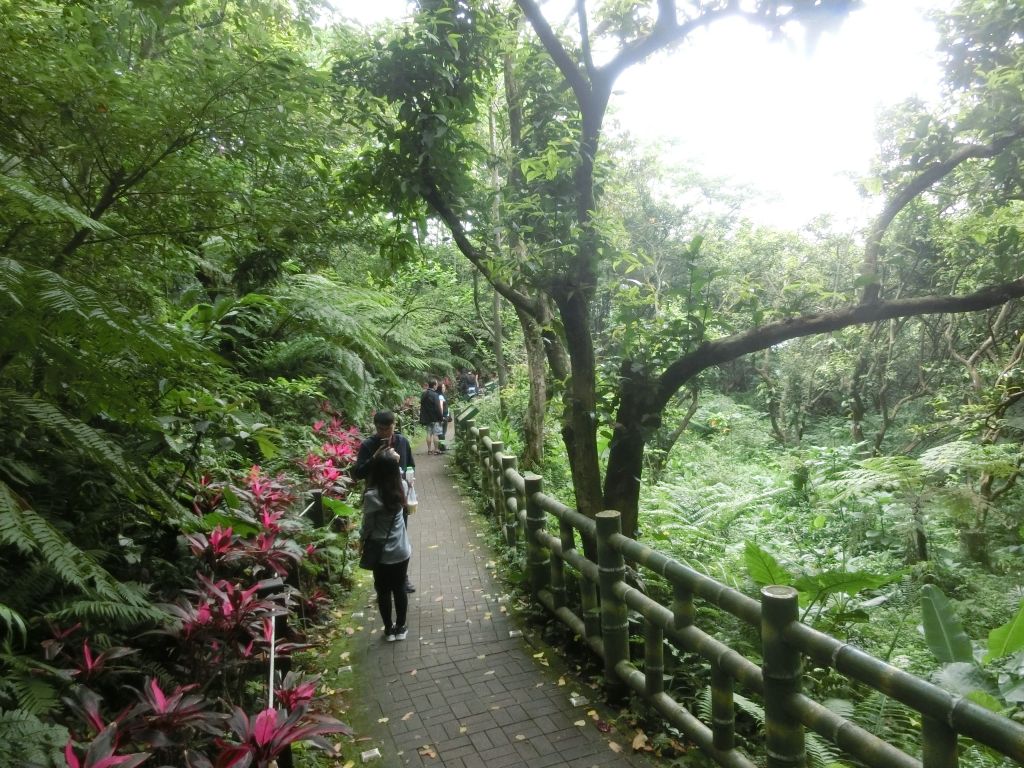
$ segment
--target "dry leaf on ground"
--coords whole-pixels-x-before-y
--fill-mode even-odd
[[[403,722],[408,720],[414,715],[414,711],[409,711],[411,712],[406,713],[401,719]]]
[[[622,746],[615,742],[609,742],[609,748],[613,751],[617,753],[622,753]]]
[[[437,753],[432,745],[426,744],[428,745],[424,745],[417,750],[418,754],[423,757],[427,757],[437,759]]]
[[[653,749],[648,743],[648,738],[643,731],[637,731],[637,732],[632,741],[632,749],[635,751],[649,751]]]

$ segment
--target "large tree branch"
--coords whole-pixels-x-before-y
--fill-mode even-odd
[[[811,314],[772,323],[738,334],[707,342],[674,362],[659,377],[655,402],[652,407],[660,411],[680,387],[704,370],[791,339],[829,332],[852,326],[896,318],[930,314],[968,312],[986,309],[1024,296],[1024,276],[1016,280],[992,286],[962,296],[930,296],[850,306],[833,312]]]
[[[861,274],[872,279],[864,289],[861,302],[877,301],[880,295],[881,286],[878,280],[878,265],[882,238],[896,216],[909,204],[927,189],[951,173],[964,162],[970,159],[990,158],[999,154],[1012,143],[1024,136],[1024,124],[986,144],[960,146],[948,159],[930,164],[895,194],[872,224],[867,239]]]
[[[424,199],[447,226],[459,250],[474,266],[492,286],[495,290],[511,303],[534,317],[538,316],[537,308],[529,297],[496,276],[486,263],[485,256],[471,241],[462,222],[445,200],[436,186],[430,185],[424,193]]]
[[[569,83],[580,103],[586,99],[592,87],[581,72],[577,64],[561,44],[547,20],[534,0],[516,0],[517,4],[525,15],[547,51],[558,68]]]
[[[706,11],[700,15],[681,24],[677,23],[675,0],[658,0],[658,15],[653,28],[649,34],[626,45],[607,63],[600,70],[609,85],[625,70],[661,50],[684,40],[696,30],[709,25],[716,21],[739,12],[735,3],[730,2],[717,9]]]

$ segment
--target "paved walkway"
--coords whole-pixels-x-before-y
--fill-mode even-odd
[[[573,706],[569,696],[582,692],[571,683],[559,685],[558,675],[535,658],[541,649],[531,647],[506,615],[500,590],[486,566],[494,557],[485,544],[482,524],[470,515],[446,470],[447,456],[427,456],[422,448],[416,450],[416,478],[420,509],[409,521],[414,550],[409,573],[418,591],[410,596],[408,641],[385,643],[376,604],[366,607],[366,627],[371,630],[356,647],[353,662],[362,672],[360,707],[370,712],[377,726],[368,745],[379,745],[381,758],[376,765],[458,768],[498,768],[528,764],[532,768],[552,766],[651,766],[650,762],[633,753],[628,736],[601,732],[591,715],[592,705]]]

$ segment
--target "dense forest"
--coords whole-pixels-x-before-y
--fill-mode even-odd
[[[420,0],[408,22],[365,29],[308,0],[0,0],[0,765],[86,765],[269,765],[279,747],[347,729],[309,705],[316,680],[295,671],[281,681],[276,709],[263,709],[257,678],[277,618],[298,603],[307,617],[322,611],[350,568],[347,539],[335,526],[313,530],[301,515],[312,490],[323,492],[330,515],[350,516],[348,466],[372,412],[392,408],[411,432],[421,382],[468,368],[494,374],[496,385],[479,409],[547,488],[588,515],[619,509],[628,533],[739,589],[780,582],[800,589],[805,621],[1006,715],[1024,718],[1024,501],[1018,481],[1024,457],[1024,239],[1024,1],[961,0],[937,18],[946,79],[940,104],[899,103],[879,118],[877,159],[861,190],[879,213],[862,231],[844,231],[822,217],[795,231],[756,223],[743,214],[752,194],[694,168],[676,168],[606,120],[618,76],[724,18],[739,17],[781,39],[799,28],[815,40],[857,9],[855,0],[578,2],[567,18],[535,0]],[[836,686],[834,694],[864,726],[900,743],[915,726],[879,698],[858,700]],[[254,735],[272,724],[273,746]]]

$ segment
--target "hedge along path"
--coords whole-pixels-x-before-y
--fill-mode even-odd
[[[502,591],[487,568],[494,556],[447,473],[447,456],[428,456],[421,445],[416,450],[416,484],[419,506],[408,525],[414,551],[408,572],[418,591],[410,595],[407,641],[384,642],[381,623],[375,602],[368,603],[351,661],[357,676],[357,698],[352,704],[371,725],[370,740],[361,742],[365,751],[377,747],[382,757],[370,763],[385,766],[424,766],[452,768],[496,768],[525,765],[535,768],[551,766],[632,766],[650,768],[654,763],[632,749],[632,735],[602,732],[603,720],[589,703],[580,703],[578,696],[593,697],[593,691],[580,689],[544,665],[543,653],[530,646],[504,611]]]

